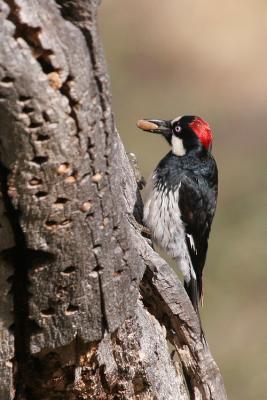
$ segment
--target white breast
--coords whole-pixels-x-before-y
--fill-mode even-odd
[[[177,261],[184,276],[188,276],[191,264],[185,240],[185,231],[183,223],[181,219],[181,215],[179,207],[179,194],[180,184],[176,190],[167,192],[166,188],[162,191],[160,191],[154,187],[154,179],[153,175],[149,180],[145,190],[144,209],[144,213],[143,220],[145,225],[150,229],[153,241],[163,249],[166,253]]]

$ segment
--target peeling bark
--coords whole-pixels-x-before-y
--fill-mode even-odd
[[[99,1],[87,0],[0,0],[0,174],[1,186],[0,209],[0,284],[3,300],[1,304],[0,387],[0,399],[182,399],[227,399],[219,371],[200,335],[200,328],[194,311],[178,279],[167,264],[162,261],[141,235],[138,227],[142,220],[142,204],[135,176],[115,128],[111,111],[109,82],[96,25],[96,15]],[[174,346],[177,356],[175,361],[168,350],[168,341]]]

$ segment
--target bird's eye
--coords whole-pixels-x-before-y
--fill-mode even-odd
[[[176,131],[177,133],[181,131],[182,128],[180,127],[182,126],[176,125],[175,129],[175,133]]]

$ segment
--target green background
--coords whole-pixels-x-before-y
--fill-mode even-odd
[[[168,151],[168,146],[160,137],[139,131],[135,126],[137,118],[173,118],[180,115],[199,115],[209,122],[214,133],[213,152],[218,163],[220,184],[218,208],[211,235],[208,258],[204,273],[204,284],[205,296],[202,317],[211,350],[222,372],[230,400],[266,400],[267,366],[267,311],[267,267],[267,220],[266,216],[267,196],[267,33],[267,2],[263,0],[228,0],[223,2],[216,0],[131,0],[104,0],[100,9],[100,28],[112,84],[113,104],[117,126],[127,150],[136,153],[143,175],[147,177],[161,157]]]

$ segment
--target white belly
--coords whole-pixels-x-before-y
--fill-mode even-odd
[[[179,208],[179,187],[174,191],[167,192],[167,190],[159,191],[153,187],[153,176],[146,187],[146,196],[145,200],[143,221],[146,226],[150,229],[153,241],[163,249],[166,253],[177,261],[182,273],[186,277],[189,275],[191,263],[186,244],[185,237],[185,232],[183,223],[181,219],[181,214]]]

